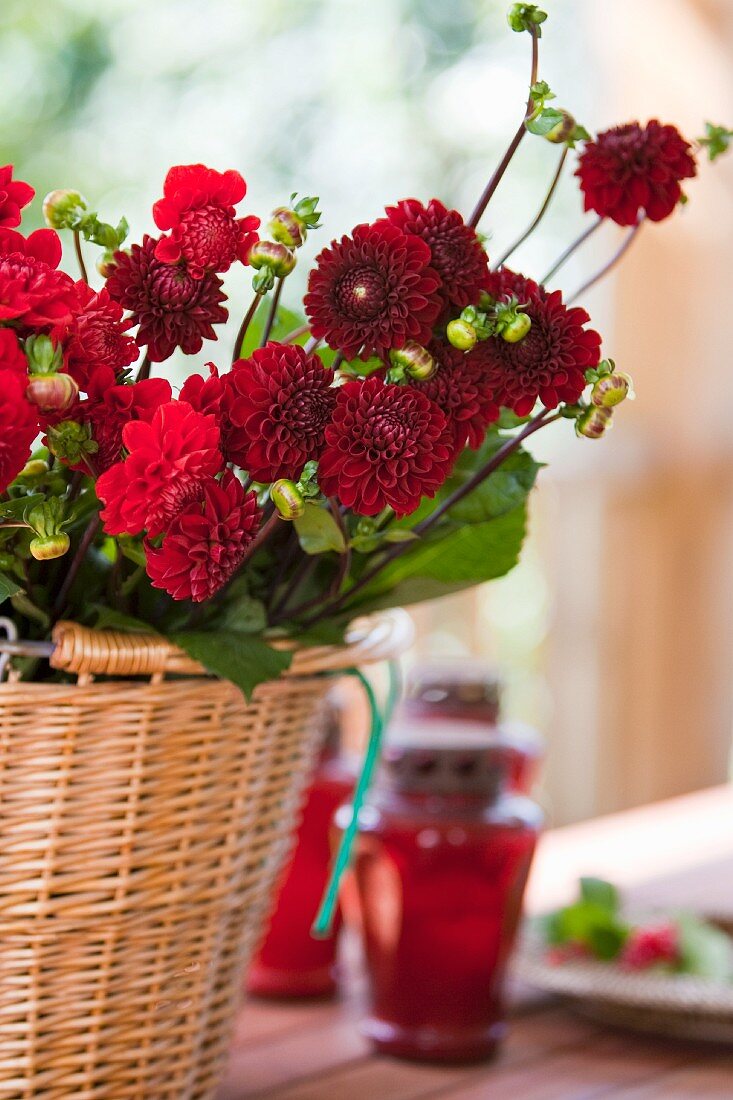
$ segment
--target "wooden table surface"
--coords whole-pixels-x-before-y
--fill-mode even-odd
[[[226,1078],[218,1100],[518,1100],[674,1100],[733,1099],[733,1049],[652,1039],[600,1028],[575,1015],[556,1001],[521,988],[513,991],[509,1036],[497,1060],[480,1066],[439,1068],[374,1056],[357,1030],[365,991],[354,937],[347,945],[347,986],[340,1001],[322,1004],[251,1002],[241,1012]],[[733,914],[733,787],[724,787],[547,833],[541,844],[528,892],[528,908],[535,912],[561,903],[574,892],[579,874],[590,873],[612,878],[635,900]]]

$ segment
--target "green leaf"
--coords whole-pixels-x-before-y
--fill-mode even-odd
[[[247,634],[262,634],[267,624],[267,617],[264,603],[251,595],[249,590],[250,578],[248,574],[239,576],[229,587],[223,614],[216,624],[223,628]]]
[[[406,542],[414,540],[419,537],[413,531],[395,527],[391,529],[386,530],[382,535],[383,540],[388,543],[395,543]]]
[[[140,541],[126,535],[122,535],[117,538],[118,544],[124,557],[131,561],[138,566],[146,567],[147,561],[144,549]]]
[[[617,888],[611,883],[595,877],[581,877],[580,882],[581,900],[592,902],[612,913],[618,912],[620,905],[620,900]]]
[[[23,520],[26,509],[30,509],[42,503],[45,499],[44,494],[39,493],[21,496],[13,499],[0,502],[0,519],[12,519],[20,521]]]
[[[315,555],[329,551],[344,552],[346,548],[343,532],[329,510],[316,504],[306,503],[303,515],[293,521],[301,546],[305,553]]]
[[[733,980],[733,941],[719,929],[691,915],[683,915],[678,918],[681,966],[682,971],[718,982],[726,982]]]
[[[198,632],[189,631],[171,634],[171,640],[204,666],[208,671],[224,679],[229,680],[241,689],[248,700],[258,684],[275,679],[290,666],[292,653],[274,649],[260,638],[234,631]]]
[[[583,900],[565,908],[554,915],[551,927],[552,943],[575,942],[586,945],[596,957],[605,960],[610,960],[618,955],[628,936],[629,928],[615,913],[608,910],[605,906],[590,900]]]
[[[5,573],[0,573],[0,605],[8,599],[16,595],[22,591],[21,586],[14,580]]]
[[[534,485],[540,466],[529,453],[520,450],[510,455],[497,470],[452,508],[449,513],[451,520],[472,524],[481,523],[509,512],[523,503]],[[451,481],[456,487],[469,479],[458,463]]]
[[[358,596],[351,606],[370,611],[381,607],[412,603],[445,595],[504,575],[517,563],[525,533],[526,509],[522,506],[486,523],[462,526],[451,533],[418,539],[397,558],[386,566]],[[381,599],[388,593],[389,600]]]

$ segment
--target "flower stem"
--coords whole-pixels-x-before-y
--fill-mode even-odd
[[[284,279],[280,278],[277,283],[273,295],[268,316],[265,324],[260,342],[260,347],[264,347],[268,342],[274,324],[279,303],[282,292]]]
[[[621,245],[606,264],[577,289],[567,301],[567,305],[573,304],[582,294],[599,281],[619,262],[637,235],[643,223],[644,218],[643,215],[636,225],[631,228]]]
[[[95,513],[90,520],[70,564],[53,605],[54,617],[58,617],[63,610],[68,596],[84,559],[99,529],[101,522],[100,513]]]
[[[81,236],[79,230],[73,230],[74,246],[78,263],[83,281],[88,284],[89,280],[87,271],[82,251],[81,240]]]
[[[569,257],[597,230],[604,220],[602,217],[599,217],[569,245],[550,269],[540,281],[544,285],[549,281],[564,264]]]
[[[329,597],[338,597],[345,579],[348,575],[351,562],[351,548],[349,544],[349,533],[337,500],[331,497],[327,502],[332,515],[342,535],[344,542],[344,550],[339,556],[339,562],[338,569],[334,577],[329,590]]]
[[[468,222],[469,226],[475,229],[499,184],[507,168],[526,132],[526,121],[534,111],[534,104],[531,91],[532,86],[536,83],[538,71],[538,43],[537,28],[533,26],[530,30],[532,45],[530,88],[524,117],[499,165],[488,182],[473,211]]]
[[[236,337],[231,360],[232,364],[240,358],[241,348],[250,323],[255,315],[259,304],[262,298],[261,294],[255,294],[254,298],[249,307],[242,321]]]
[[[514,242],[493,266],[494,270],[502,267],[515,250],[522,245],[532,233],[544,216],[550,204],[560,178],[569,150],[566,144],[561,154],[557,168],[545,198],[537,214],[525,231]]]

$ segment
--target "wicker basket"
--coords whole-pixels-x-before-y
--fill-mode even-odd
[[[242,968],[269,904],[271,887],[288,846],[301,792],[317,744],[317,712],[330,684],[324,673],[394,656],[410,642],[410,621],[399,611],[366,623],[346,647],[299,650],[286,677],[259,687],[250,705],[232,685],[211,678],[183,653],[152,637],[92,632],[69,623],[58,624],[52,664],[78,677],[70,684],[3,683],[0,687],[0,1097],[20,1100],[207,1100],[213,1096],[237,1003]]]

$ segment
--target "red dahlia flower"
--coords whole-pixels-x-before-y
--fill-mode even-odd
[[[38,418],[37,411],[25,398],[25,384],[15,371],[10,369],[2,369],[0,373],[0,493],[4,491],[20,472],[30,456],[32,445],[38,433]]]
[[[139,351],[134,339],[125,333],[132,323],[124,320],[122,306],[111,298],[106,288],[96,293],[84,282],[79,281],[77,287],[81,308],[67,327],[57,329],[52,335],[64,345],[66,369],[83,391],[87,390],[95,370],[100,367],[110,368],[116,376],[138,358]]]
[[[438,199],[432,199],[426,207],[416,199],[407,199],[386,210],[388,220],[406,233],[416,235],[427,243],[431,251],[431,264],[441,279],[440,293],[446,305],[462,309],[471,304],[475,304],[481,291],[485,288],[488,275],[488,257],[474,229],[467,226],[458,210],[448,210]]]
[[[332,386],[333,377],[316,354],[309,356],[301,346],[270,343],[266,347],[256,350],[249,359],[237,362],[224,380],[230,396],[228,419],[234,430],[230,432],[229,448],[235,447],[235,461],[257,481],[269,482],[284,478],[296,480],[308,460],[317,459],[324,445],[324,431],[331,418],[336,401],[336,392]]]
[[[167,591],[174,599],[200,602],[211,597],[228,581],[238,568],[259,527],[260,517],[255,492],[246,492],[236,477],[228,469],[219,481],[211,477],[199,485],[200,495],[184,507],[170,522],[161,547],[146,546],[147,572],[154,587]]]
[[[528,334],[517,343],[508,343],[500,337],[492,337],[478,344],[467,358],[480,367],[484,381],[497,404],[511,408],[519,417],[529,414],[538,399],[548,408],[554,408],[562,401],[571,403],[578,400],[585,386],[585,371],[599,363],[601,338],[597,332],[583,327],[591,319],[584,309],[565,307],[560,290],[548,294],[542,286],[531,294],[532,281],[505,269],[500,273],[504,293],[515,294],[525,305],[523,311],[530,317],[532,324]]]
[[[500,410],[484,380],[482,366],[473,359],[443,340],[435,340],[427,347],[437,365],[434,373],[425,381],[409,383],[431,399],[445,414],[453,440],[453,450],[456,455],[467,445],[477,449],[483,442],[487,427],[499,418]]]
[[[596,139],[586,144],[576,171],[584,197],[584,209],[609,218],[621,226],[635,225],[641,209],[651,221],[661,221],[672,213],[682,194],[680,180],[696,175],[696,166],[689,144],[674,126],[661,124],[656,120],[652,120],[644,127],[635,122],[599,133]]]
[[[28,183],[12,179],[13,165],[0,166],[0,227],[14,228],[21,223],[21,209],[30,203],[35,195],[35,191]]]
[[[199,164],[171,168],[166,177],[164,188],[164,198],[155,203],[153,210],[154,220],[160,230],[172,230],[170,235],[159,240],[155,252],[157,259],[170,264],[183,260],[196,279],[205,271],[225,272],[237,258],[246,264],[249,250],[258,238],[256,231],[260,223],[259,218],[252,216],[236,219],[234,206],[244,198],[246,187],[244,179],[238,172],[231,170],[221,173]]]
[[[230,413],[231,407],[236,398],[236,392],[224,382],[229,376],[220,376],[217,367],[212,363],[208,363],[209,378],[196,374],[188,376],[180,392],[180,399],[188,402],[196,411],[214,416],[220,431],[220,448],[225,462],[241,463],[241,452],[248,440],[242,437],[241,430],[233,423]]]
[[[424,345],[431,338],[433,324],[440,310],[439,277],[430,266],[430,249],[420,238],[409,235],[383,219],[372,225],[365,224],[355,227],[352,237],[345,236],[322,251],[316,259],[316,267],[310,274],[304,303],[314,337],[325,339],[332,348],[341,349],[348,359],[360,354],[365,359],[372,355],[384,357],[391,348],[401,348],[409,338]]]
[[[51,229],[36,230],[26,238],[12,229],[0,228],[0,321],[16,321],[25,327],[44,328],[50,325],[67,324],[79,307],[76,284],[67,274],[56,269],[61,259],[61,245],[57,234]]]
[[[14,330],[9,328],[0,328],[0,370],[10,370],[16,373],[26,385],[28,374],[28,362],[17,336]]]
[[[111,467],[97,480],[96,493],[106,506],[100,515],[110,536],[125,533],[134,535],[146,530],[151,537],[159,535],[186,503],[199,498],[201,483],[221,471],[223,461],[219,448],[219,432],[213,417],[199,414],[186,402],[173,400],[158,407],[149,421],[132,420],[123,427],[122,440],[128,456]]]
[[[376,515],[389,505],[399,517],[415,511],[423,496],[432,497],[448,477],[454,454],[452,437],[446,417],[440,408],[423,393],[413,387],[386,383],[374,374],[363,382],[350,382],[339,388],[332,422],[325,430],[326,445],[319,462],[318,484],[327,496],[334,496],[359,515]]]
[[[150,421],[158,407],[171,401],[172,393],[169,381],[162,379],[146,379],[130,384],[117,384],[113,370],[107,366],[100,366],[93,374],[88,384],[88,396],[86,400],[78,402],[75,408],[64,413],[59,419],[83,422],[90,426],[92,437],[99,447],[92,458],[96,471],[101,474],[119,460],[122,447],[123,431],[126,424],[133,420]]]
[[[215,274],[207,272],[195,279],[184,265],[164,263],[155,257],[156,241],[146,234],[141,245],[132,245],[130,253],[119,251],[115,253],[113,270],[106,283],[109,295],[132,313],[132,322],[140,325],[136,338],[137,345],[147,345],[150,360],[159,362],[169,358],[178,346],[187,354],[195,354],[201,349],[204,339],[217,339],[212,325],[227,321],[228,312],[220,304],[225,298],[221,281]]]

